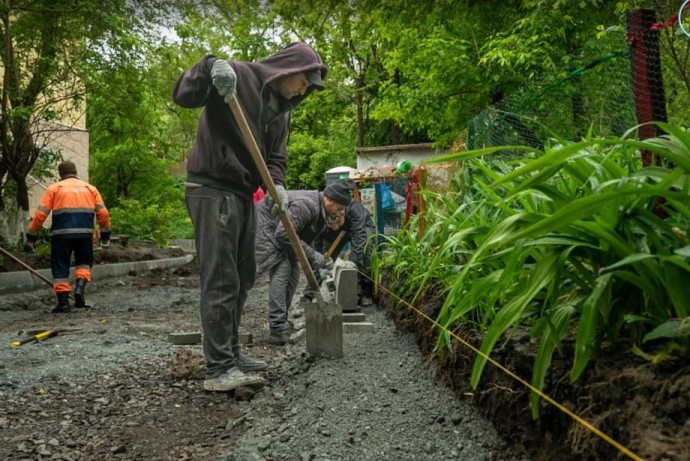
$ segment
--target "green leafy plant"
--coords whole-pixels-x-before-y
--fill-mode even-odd
[[[688,243],[683,234],[690,222],[690,137],[683,129],[667,124],[658,124],[669,136],[645,141],[623,138],[594,138],[575,143],[558,142],[542,151],[511,146],[458,153],[440,157],[435,161],[462,160],[465,164],[461,199],[430,209],[431,222],[444,230],[419,236],[411,234],[391,244],[389,261],[404,261],[391,271],[416,283],[432,279],[444,281],[447,297],[437,319],[444,329],[452,331],[459,325],[469,325],[485,334],[480,350],[486,355],[518,325],[527,326],[538,343],[531,384],[542,389],[554,352],[564,353],[563,340],[570,335],[576,340],[570,379],[579,379],[605,342],[615,343],[625,337],[644,348],[644,338],[658,326],[675,319],[684,323],[690,314],[686,299],[690,299]],[[661,156],[669,167],[640,167],[638,150],[646,150]],[[476,358],[470,384],[477,387],[487,360],[481,356]],[[519,152],[527,150],[536,154],[533,158],[491,158],[503,151]],[[445,336],[440,332],[437,347],[441,354],[449,344]],[[538,416],[538,396],[532,395],[532,415]],[[680,345],[679,337],[666,337],[666,344]],[[425,257],[409,255],[413,247]],[[670,346],[677,355],[683,347]],[[424,291],[418,286],[416,296]]]
[[[136,200],[121,200],[119,206],[110,210],[114,233],[128,235],[133,238],[148,240],[152,240],[162,245],[166,245],[168,240],[171,236],[174,223],[184,221],[186,217],[186,211],[183,207],[171,205],[144,204]]]

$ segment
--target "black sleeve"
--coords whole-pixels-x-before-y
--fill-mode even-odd
[[[348,207],[348,218],[350,221],[350,240],[351,244],[349,260],[359,265],[363,264],[365,254],[369,235],[367,223],[367,217],[370,216],[364,207],[355,202]]]
[[[212,55],[207,55],[198,62],[182,73],[176,82],[173,89],[172,96],[173,101],[179,105],[186,108],[195,108],[202,107],[206,104],[212,84],[210,76],[210,68],[217,58]]]

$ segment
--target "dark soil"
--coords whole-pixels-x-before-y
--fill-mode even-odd
[[[655,366],[633,355],[629,346],[620,345],[617,349],[611,347],[602,351],[586,373],[575,383],[570,383],[569,374],[571,363],[555,355],[544,388],[546,394],[645,460],[690,460],[690,361],[663,366]],[[506,441],[517,449],[526,449],[533,460],[597,460],[630,459],[617,449],[549,403],[542,401],[539,420],[533,421],[529,407],[529,389],[492,365],[487,364],[478,389],[469,388],[469,379],[476,354],[470,349],[454,339],[454,347],[440,364],[443,378],[460,395],[473,394],[473,400],[484,416],[490,419]],[[498,345],[490,356],[529,383],[536,346],[526,330],[518,330]],[[416,335],[421,351],[430,356],[436,356],[434,350],[438,336],[436,328],[419,314],[395,307],[388,296],[379,296],[379,303],[390,311],[399,327]],[[434,319],[444,301],[431,291],[420,303],[425,314]],[[460,331],[459,336],[479,350],[482,338],[476,334]],[[563,355],[573,357],[571,344]]]
[[[114,239],[109,247],[102,249],[96,248],[94,252],[94,265],[136,261],[153,260],[183,256],[184,252],[179,248],[162,248],[152,242],[136,240],[124,240]],[[0,273],[26,270],[24,266],[15,260],[18,259],[33,269],[37,270],[50,268],[50,243],[39,242],[33,252],[28,253],[22,250],[4,248],[16,258],[12,258],[0,251]]]

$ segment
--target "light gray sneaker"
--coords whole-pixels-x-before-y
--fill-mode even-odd
[[[270,333],[266,340],[270,344],[277,345],[281,346],[287,344],[294,344],[300,341],[306,334],[306,330],[302,330],[296,331],[290,328],[276,332],[270,332]]]
[[[267,363],[263,361],[259,360],[247,355],[240,353],[235,360],[237,366],[239,367],[240,371],[261,371],[267,369]]]
[[[305,324],[304,320],[301,320],[294,323],[292,321],[288,321],[289,328],[291,332],[291,334],[299,331],[305,329]]]
[[[217,377],[209,379],[205,379],[204,384],[204,389],[208,391],[223,392],[231,391],[240,387],[246,386],[258,389],[264,386],[266,382],[262,377],[255,375],[246,375],[237,367],[233,367]]]

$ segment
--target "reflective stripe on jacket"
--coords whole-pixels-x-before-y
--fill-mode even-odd
[[[49,214],[53,214],[50,236],[68,238],[92,238],[93,230],[94,216],[96,217],[101,233],[110,231],[110,218],[99,191],[93,186],[75,177],[68,177],[48,187],[41,200],[27,231],[28,234],[37,235]]]

